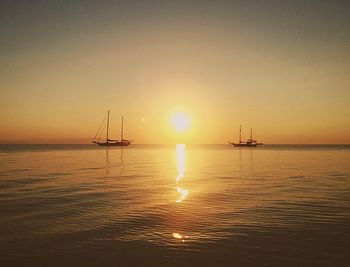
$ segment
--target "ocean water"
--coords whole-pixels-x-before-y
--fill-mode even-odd
[[[350,266],[350,145],[329,146],[323,145],[273,145],[254,148],[234,148],[229,145],[186,145],[167,146],[135,145],[125,148],[106,148],[89,145],[0,145],[0,266]]]

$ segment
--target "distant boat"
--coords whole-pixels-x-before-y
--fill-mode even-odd
[[[250,137],[246,142],[242,142],[241,140],[241,136],[242,132],[241,125],[240,126],[239,139],[239,143],[233,143],[229,141],[228,143],[236,147],[255,147],[259,145],[263,145],[263,143],[258,143],[256,139],[255,141],[252,136],[252,129],[251,127]]]
[[[100,146],[126,146],[130,145],[133,141],[134,140],[128,140],[123,138],[124,126],[124,119],[122,116],[121,131],[121,139],[119,140],[113,139],[109,139],[109,111],[108,109],[107,118],[107,123],[106,138],[105,142],[99,142],[99,140],[96,141],[95,139],[100,129],[98,131],[93,141],[92,142]]]

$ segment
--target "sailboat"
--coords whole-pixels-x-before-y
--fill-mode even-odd
[[[119,140],[113,139],[109,139],[109,121],[110,113],[108,109],[107,118],[107,123],[106,138],[105,142],[99,142],[99,140],[93,140],[92,142],[100,146],[126,146],[130,145],[133,141],[134,140],[128,140],[123,138],[124,126],[124,119],[122,116],[121,129],[121,139]],[[96,134],[94,139],[95,139],[100,129],[99,129]]]
[[[236,147],[255,147],[259,145],[263,145],[263,143],[258,143],[257,140],[254,140],[252,134],[252,129],[251,127],[250,137],[246,142],[242,142],[241,137],[242,133],[241,124],[240,126],[239,139],[239,143],[233,143],[229,141],[228,143]]]

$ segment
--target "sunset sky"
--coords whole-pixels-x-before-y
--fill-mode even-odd
[[[0,142],[12,141],[23,142],[34,139],[40,142],[88,142],[95,134],[107,111],[111,111],[111,137],[119,138],[121,116],[125,116],[125,137],[135,139],[135,143],[224,143],[238,140],[239,125],[242,124],[244,138],[248,137],[249,128],[253,127],[257,139],[265,143],[350,143],[350,1],[128,1],[0,1]],[[175,130],[171,119],[178,112],[188,114],[190,127],[182,133]]]

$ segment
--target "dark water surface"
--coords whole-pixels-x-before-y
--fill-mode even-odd
[[[303,266],[350,266],[350,145],[328,146],[279,145],[254,148],[234,148],[228,145],[168,146],[135,145],[127,148],[103,148],[90,145],[0,145],[0,266],[107,266]]]

